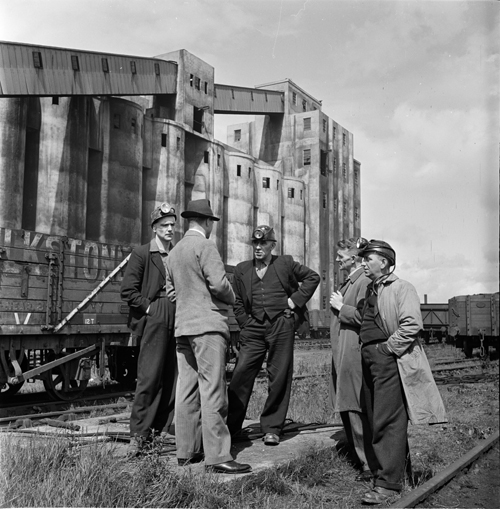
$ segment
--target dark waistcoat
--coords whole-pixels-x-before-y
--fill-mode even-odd
[[[272,263],[271,263],[261,281],[257,274],[255,268],[253,268],[252,279],[252,315],[259,320],[263,321],[266,315],[271,320],[284,310],[288,308],[288,297],[277,275]]]

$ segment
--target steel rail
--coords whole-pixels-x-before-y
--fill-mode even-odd
[[[417,488],[407,495],[398,500],[388,507],[395,508],[404,508],[415,507],[417,503],[425,499],[453,478],[477,459],[484,454],[499,441],[499,432],[497,432],[482,444],[477,446],[428,481]]]

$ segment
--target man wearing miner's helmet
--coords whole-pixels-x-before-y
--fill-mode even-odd
[[[154,236],[150,242],[133,250],[125,272],[121,286],[121,297],[129,305],[129,318],[128,323],[133,336],[137,337],[140,346],[137,371],[137,383],[130,421],[130,455],[141,455],[151,443],[154,435],[168,429],[173,420],[177,371],[174,330],[175,305],[167,298],[165,288],[165,266],[167,257],[172,247],[176,218],[175,209],[167,203],[163,203],[151,212],[151,226]]]
[[[255,379],[267,354],[268,396],[260,418],[261,430],[265,435],[263,440],[266,445],[278,445],[289,405],[293,367],[293,351],[295,331],[306,311],[306,304],[312,296],[320,280],[319,275],[309,268],[294,261],[292,257],[287,255],[279,256],[271,255],[277,241],[272,227],[262,224],[255,229],[252,236],[253,258],[237,265],[234,272],[233,285],[236,298],[234,309],[235,316],[241,329],[239,354],[228,391],[229,401],[228,427],[233,436],[241,430]]]
[[[408,419],[414,424],[446,422],[445,409],[419,338],[423,326],[418,295],[412,284],[397,277],[394,273],[396,262],[396,253],[388,243],[380,240],[359,239],[358,246],[365,274],[371,281],[367,288],[365,299],[358,304],[362,315],[360,336],[363,376],[363,387],[366,401],[368,418],[372,432],[372,444],[375,457],[370,467],[374,475],[373,489],[365,494],[362,503],[376,505],[385,502],[401,490],[405,471],[411,473],[407,431]]]

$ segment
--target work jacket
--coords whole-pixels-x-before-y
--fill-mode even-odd
[[[433,424],[447,421],[446,414],[443,402],[433,377],[425,352],[419,339],[420,332],[423,328],[419,299],[415,288],[409,282],[399,279],[395,274],[391,274],[377,286],[376,290],[378,295],[375,322],[384,330],[388,337],[387,344],[397,357],[397,363],[406,399],[409,418],[412,424]]]

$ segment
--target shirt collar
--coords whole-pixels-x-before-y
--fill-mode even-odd
[[[158,252],[161,254],[168,254],[172,247],[171,242],[167,250],[164,249],[163,245],[159,239],[158,240],[158,236],[155,236],[152,240],[150,244],[150,251],[153,252]]]
[[[187,230],[190,231],[195,232],[201,235],[205,238],[206,238],[206,235],[198,230],[193,228],[191,228]]]

